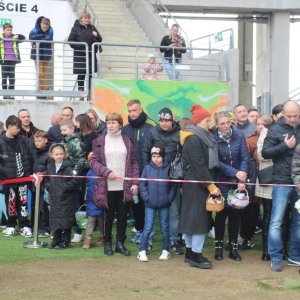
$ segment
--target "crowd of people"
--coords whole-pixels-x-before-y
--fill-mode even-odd
[[[244,105],[239,104],[234,107],[233,112],[223,111],[211,116],[208,110],[196,103],[190,108],[191,118],[187,117],[178,122],[170,109],[166,107],[159,110],[157,123],[145,113],[138,99],[127,102],[128,124],[124,126],[124,120],[118,112],[110,112],[102,121],[92,108],[74,118],[72,107],[64,107],[61,113],[54,114],[51,119],[51,126],[47,132],[34,127],[28,110],[22,108],[16,116],[9,116],[1,127],[0,146],[0,179],[22,178],[35,173],[43,177],[40,199],[40,238],[54,236],[49,249],[66,250],[74,243],[83,242],[83,249],[91,249],[93,230],[99,226],[100,233],[95,245],[104,247],[104,254],[111,256],[115,252],[127,256],[131,254],[125,245],[128,216],[131,210],[135,221],[134,235],[129,241],[140,245],[137,256],[140,261],[148,261],[147,254],[152,251],[155,232],[155,218],[158,213],[163,242],[160,260],[169,260],[171,250],[177,255],[185,254],[184,259],[190,266],[207,269],[212,267],[212,262],[202,255],[206,234],[214,229],[215,247],[214,260],[224,260],[223,249],[229,250],[229,258],[237,262],[242,260],[239,250],[248,250],[254,248],[254,233],[261,217],[263,250],[262,261],[271,261],[271,271],[282,271],[282,261],[286,260],[288,266],[300,266],[300,242],[299,235],[300,215],[294,205],[300,196],[300,144],[299,105],[292,100],[273,108],[271,117],[254,109],[248,111]],[[22,236],[32,237],[36,191],[35,185],[20,181],[21,183],[2,185],[0,201],[6,201],[7,209],[0,222],[6,225],[4,232],[6,237],[15,236],[17,222]],[[181,146],[182,150],[183,177],[184,182],[180,184],[170,181],[169,172],[170,164]],[[253,181],[253,169],[259,172],[271,166],[274,186],[259,184],[255,175]],[[214,219],[206,207],[206,202],[209,197],[224,199],[224,209],[216,213]],[[86,202],[87,222],[85,236],[76,222],[75,213]],[[231,204],[230,197],[236,193],[243,193],[250,203],[242,209]],[[28,188],[32,192],[31,221],[28,217]],[[112,228],[116,220],[116,244],[113,250]],[[228,242],[224,241],[225,223],[228,223]],[[263,207],[263,217],[259,216],[261,203]],[[200,181],[191,184],[187,181]],[[83,179],[76,176],[88,176]],[[257,182],[256,186],[248,183]]]

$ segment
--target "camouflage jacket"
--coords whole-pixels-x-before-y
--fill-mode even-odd
[[[77,173],[78,175],[82,172],[86,162],[86,157],[85,146],[80,136],[76,134],[72,135],[64,135],[62,143],[65,147],[67,152],[67,155],[73,163],[74,165],[74,169]]]

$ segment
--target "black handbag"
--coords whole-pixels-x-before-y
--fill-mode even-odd
[[[269,184],[273,183],[273,165],[258,171],[258,180],[260,184]]]

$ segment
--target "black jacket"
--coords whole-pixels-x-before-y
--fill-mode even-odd
[[[45,185],[50,195],[50,226],[52,230],[61,229],[67,229],[72,227],[74,222],[75,216],[75,208],[74,191],[77,189],[79,182],[77,178],[67,177],[62,178],[58,177],[45,177]],[[65,158],[61,167],[56,174],[56,168],[54,160],[50,159],[47,169],[46,174],[49,175],[73,175],[73,164],[69,158]]]
[[[100,134],[105,134],[107,133],[106,124],[106,123],[100,120],[100,122],[97,129],[97,133]]]
[[[59,124],[58,124],[51,126],[48,131],[48,140],[52,141],[50,142],[54,142],[58,143],[62,142],[63,138],[63,134],[62,136]]]
[[[32,161],[33,163],[33,167],[32,172],[35,173],[40,172],[44,172],[47,170],[47,166],[50,160],[50,158],[48,152],[51,145],[52,144],[48,142],[45,146],[44,148],[38,149],[35,146],[34,148],[31,152]],[[31,191],[35,192],[36,190],[35,184],[33,182],[31,186]],[[41,187],[41,191],[45,190],[44,189],[44,182],[42,182]]]
[[[265,137],[262,153],[263,158],[273,160],[273,183],[289,184],[293,184],[291,176],[291,163],[295,148],[290,149],[284,141],[286,134],[288,134],[289,138],[294,135],[296,139],[296,145],[300,143],[300,124],[295,128],[286,123],[284,117],[281,117],[278,121],[269,128],[266,138]]]
[[[94,25],[88,25],[87,28],[80,23],[79,20],[76,20],[69,36],[68,41],[71,42],[84,42],[88,44],[89,58],[89,75],[92,71],[92,47],[93,43],[102,41],[102,37],[97,30]],[[73,64],[73,74],[86,74],[86,60],[85,49],[86,49],[84,45],[73,45],[69,45],[74,49]],[[95,73],[97,70],[96,51],[95,50],[94,61],[94,67]],[[97,32],[97,36],[96,37],[92,34],[93,30]]]
[[[6,179],[17,178],[16,163],[16,158],[15,153],[9,142],[11,140],[4,134],[0,136],[0,179]],[[29,146],[24,137],[18,134],[17,137],[19,142],[21,154],[23,169],[26,177],[32,174],[31,155],[30,156]]]
[[[142,170],[151,160],[151,149],[155,143],[159,143],[165,146],[165,157],[164,159],[170,163],[177,151],[177,147],[180,141],[180,126],[178,122],[172,121],[172,127],[170,131],[163,131],[159,125],[153,127],[149,129],[144,140],[144,143],[142,147]]]
[[[29,141],[31,137],[35,136],[34,135],[39,129],[34,126],[32,122],[30,122],[29,127],[30,127],[29,131],[27,131],[22,127],[21,126],[19,134],[24,136],[27,142],[28,141]]]
[[[83,141],[85,146],[86,158],[87,158],[89,154],[92,150],[92,144],[93,140],[99,136],[99,134],[95,132],[92,132],[88,134],[84,136],[83,137]]]
[[[172,47],[168,48],[160,48],[160,52],[163,53],[165,58],[170,60],[170,63],[172,63],[172,59],[173,49],[174,49],[175,59],[176,59],[176,63],[179,63],[181,58],[182,58],[182,53],[186,53],[187,50],[185,49],[177,49]],[[161,45],[159,46],[168,46],[173,43],[174,43],[174,40],[171,35],[168,35],[164,36],[161,42]],[[186,47],[186,44],[183,38],[184,37],[179,36],[178,39],[180,39],[183,43],[182,42],[182,47]]]

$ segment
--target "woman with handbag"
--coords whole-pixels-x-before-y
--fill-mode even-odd
[[[228,218],[228,231],[230,246],[229,258],[230,258],[236,261],[241,261],[241,258],[237,250],[237,240],[240,222],[240,210],[236,209],[228,204],[227,199],[229,191],[238,189],[240,191],[244,191],[248,172],[249,153],[245,138],[242,132],[233,128],[231,122],[229,112],[222,111],[215,114],[215,122],[217,129],[213,137],[218,144],[219,167],[215,174],[214,178],[216,182],[229,182],[233,184],[217,184],[225,200],[225,209],[216,213],[215,224],[215,260],[223,260],[223,242],[225,230],[225,224],[227,216]]]
[[[89,77],[87,89],[89,90],[89,94],[87,100],[90,100],[90,89],[92,73],[92,45],[98,42],[102,42],[102,37],[94,26],[90,24],[91,18],[90,13],[83,11],[80,15],[79,20],[76,20],[69,36],[68,39],[69,42],[84,42],[88,44],[88,70],[86,70],[86,49],[85,45],[79,44],[70,44],[70,47],[74,49],[73,64],[73,74],[77,74],[77,78],[78,88],[79,91],[84,91],[84,84],[86,73]],[[94,71],[97,72],[97,65],[96,52],[95,50],[94,59]],[[101,53],[102,51],[101,45],[99,49]],[[81,98],[79,99],[82,101],[85,99]]]
[[[185,131],[181,131],[181,143],[183,146],[182,154],[184,174],[184,180],[190,180],[205,181],[205,183],[197,184],[193,183],[182,183],[182,202],[180,218],[180,232],[185,234],[186,250],[185,261],[191,266],[206,269],[213,267],[209,260],[201,255],[206,233],[210,230],[211,217],[211,213],[206,210],[206,200],[209,194],[218,196],[220,193],[219,189],[212,183],[206,183],[213,181],[213,169],[218,166],[218,156],[217,143],[209,137],[209,130],[211,121],[209,112],[198,104],[191,106],[192,120],[192,124],[185,125]]]

